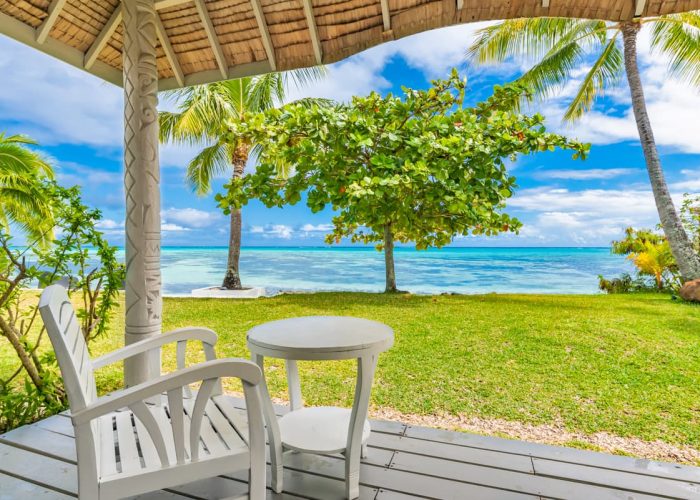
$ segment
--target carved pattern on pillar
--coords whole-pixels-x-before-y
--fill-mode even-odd
[[[125,110],[125,152],[126,234],[125,242],[127,274],[125,290],[126,294],[126,342],[131,343],[160,333],[162,308],[160,262],[160,210],[157,95],[156,38],[156,14],[154,0],[122,0],[124,32],[123,55]],[[136,359],[125,367],[127,385],[132,385],[158,374],[159,364],[155,355],[149,358]]]

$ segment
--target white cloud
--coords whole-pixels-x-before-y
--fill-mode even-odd
[[[555,244],[570,242],[582,245],[606,245],[613,239],[620,236],[627,226],[654,228],[659,220],[652,192],[648,189],[587,189],[578,191],[549,187],[520,190],[509,202],[509,208],[525,211],[527,219],[521,235],[524,240],[531,239],[546,243]],[[681,200],[681,194],[677,192],[673,196],[678,207]]]
[[[334,226],[331,224],[319,224],[315,225],[307,223],[300,227],[301,231],[310,233],[313,232],[325,232],[332,231]]]
[[[191,229],[176,224],[170,223],[165,223],[165,222],[161,224],[161,231],[166,232],[179,232],[190,231]]]
[[[642,170],[638,168],[610,168],[608,169],[566,169],[544,170],[536,173],[534,176],[539,179],[553,179],[576,180],[605,180],[627,175],[635,174]]]
[[[686,179],[674,182],[669,185],[670,190],[677,192],[690,193],[696,194],[700,192],[700,168],[693,169],[682,169],[680,172]]]
[[[123,110],[122,89],[78,70],[39,52],[2,36],[0,40],[0,74],[2,78],[2,91],[0,95],[0,115],[18,123],[17,131],[30,135],[45,145],[62,143],[83,144],[99,147],[118,147],[122,144],[123,128],[122,122]]]
[[[268,238],[291,239],[295,232],[292,227],[282,224],[270,224],[265,226],[253,226],[247,231],[252,234],[257,234],[262,236]]]
[[[124,222],[118,222],[112,219],[102,219],[96,223],[96,228],[103,230],[117,230],[115,229],[123,230],[124,226]]]
[[[99,165],[88,166],[68,161],[57,162],[57,178],[62,184],[69,185],[92,185],[90,186],[109,184],[117,184],[122,185],[123,179],[121,172],[116,172],[105,170]]]
[[[468,46],[472,43],[476,31],[492,23],[493,22],[479,22],[447,27],[418,34],[383,45],[393,55],[399,55],[406,61],[408,65],[421,71],[429,78],[438,78],[445,77],[447,72],[453,67],[463,66],[466,61],[466,54]]]
[[[690,179],[683,181],[675,182],[670,184],[669,187],[672,190],[680,192],[686,192],[691,193],[696,192],[700,192],[700,178],[696,178],[694,179]]]
[[[205,211],[193,208],[169,208],[161,212],[162,217],[166,222],[179,224],[191,228],[201,228],[210,226],[217,223],[221,222],[222,218],[221,214],[217,212],[213,212]]]
[[[377,46],[339,62],[328,66],[328,74],[322,80],[304,89],[292,89],[289,93],[289,99],[293,100],[302,97],[323,97],[343,102],[355,95],[365,95],[372,91],[384,91],[391,87],[391,83],[382,74],[385,67],[393,58],[402,57],[409,66],[420,71],[429,79],[445,77],[452,67],[464,66],[466,62],[466,49],[471,42],[476,30],[491,23],[470,23],[421,33]]]

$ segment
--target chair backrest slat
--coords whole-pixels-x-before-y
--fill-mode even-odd
[[[96,399],[96,389],[93,369],[86,343],[80,328],[76,313],[65,289],[60,285],[51,285],[44,290],[41,296],[39,308],[45,326],[55,352],[65,385],[71,409],[76,411],[85,407]]]
[[[159,425],[151,412],[143,401],[140,401],[129,406],[130,409],[137,418],[143,425],[155,447],[162,466],[166,468],[169,464],[169,460],[164,438],[161,432]]]
[[[183,389],[179,387],[167,392],[169,414],[171,423],[177,463],[182,465],[185,461],[185,446],[184,437],[185,429],[183,395]]]
[[[191,460],[195,461],[199,459],[199,444],[201,436],[201,429],[204,412],[210,397],[213,389],[218,384],[218,379],[208,379],[203,381],[198,392],[192,411],[190,430],[190,440]]]

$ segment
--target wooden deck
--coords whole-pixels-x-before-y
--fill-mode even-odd
[[[464,499],[512,499],[563,498],[584,500],[670,498],[700,498],[700,468],[503,439],[410,426],[395,422],[373,421],[368,459],[363,460],[361,475],[361,499],[396,500],[414,498]],[[73,431],[69,417],[58,415],[0,436],[0,499],[64,499],[78,496]],[[279,496],[269,492],[268,498],[279,499],[303,498],[329,500],[343,497],[343,457],[290,454],[285,457],[285,492]],[[142,499],[204,499],[243,495],[247,490],[245,474],[234,474],[196,482],[138,497]],[[239,408],[242,401],[234,399]]]

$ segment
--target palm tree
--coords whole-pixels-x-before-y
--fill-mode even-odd
[[[21,135],[7,136],[0,132],[0,227],[8,233],[12,224],[24,231],[31,241],[44,244],[51,237],[53,223],[50,196],[42,183],[53,178],[53,169],[44,156],[28,147],[36,144],[33,140]]]
[[[478,63],[501,62],[509,58],[530,58],[538,61],[517,80],[530,88],[534,97],[543,98],[551,95],[569,79],[573,72],[586,67],[590,57],[594,55],[595,60],[582,81],[564,116],[565,121],[574,121],[590,110],[597,98],[603,95],[606,89],[616,84],[625,72],[632,99],[632,106],[655,200],[663,229],[684,280],[700,279],[700,256],[694,252],[688,236],[684,229],[666,183],[648,114],[637,61],[637,37],[642,26],[649,25],[652,30],[651,44],[654,50],[670,58],[669,72],[694,85],[700,85],[700,11],[652,17],[619,22],[558,18],[541,18],[509,20],[481,29],[469,52],[472,59]]]
[[[187,180],[198,195],[205,195],[210,191],[212,179],[230,171],[233,179],[242,177],[249,157],[257,146],[229,134],[227,125],[244,120],[247,113],[257,113],[282,104],[289,84],[300,86],[316,81],[326,72],[323,67],[318,67],[281,73],[270,73],[262,76],[250,77],[185,88],[166,93],[166,98],[174,99],[177,104],[177,112],[160,112],[160,141],[194,145],[206,145],[187,165]],[[227,268],[222,286],[227,289],[242,289],[239,271],[242,219],[240,209],[232,209],[230,216],[230,229]],[[308,102],[317,102],[311,98]]]

